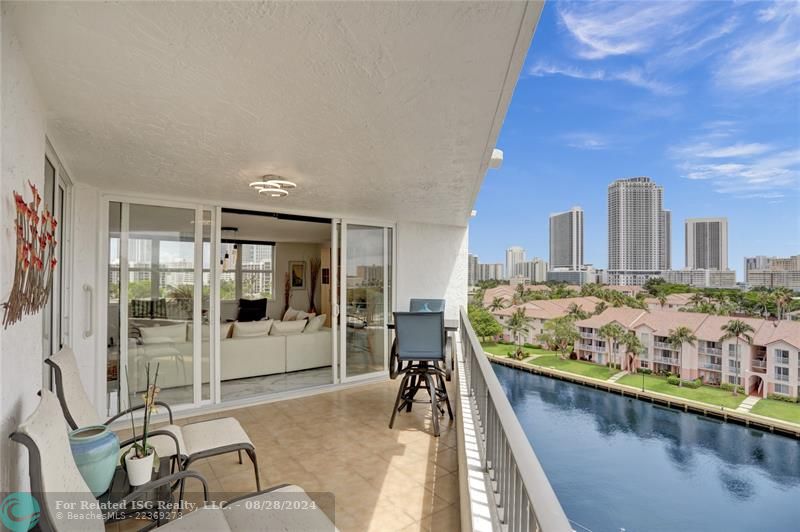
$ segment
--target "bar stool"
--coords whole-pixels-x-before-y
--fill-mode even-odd
[[[446,388],[445,381],[450,379],[450,365],[447,360],[450,352],[449,339],[444,330],[444,312],[394,312],[395,336],[394,348],[400,367],[399,371],[403,376],[393,409],[389,427],[392,428],[397,412],[405,409],[410,412],[413,403],[430,403],[434,429],[434,436],[439,436],[439,416],[445,414],[441,404],[445,404],[451,421],[453,415]],[[427,390],[430,400],[416,400],[415,396],[419,390]]]

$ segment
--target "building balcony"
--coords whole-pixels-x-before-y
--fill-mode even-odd
[[[766,366],[767,368],[766,360],[764,359],[754,359],[751,363],[752,370],[755,371],[763,373],[766,372]]]
[[[180,424],[224,416],[234,416],[247,432],[256,448],[263,487],[286,483],[300,485],[313,497],[334,497],[335,515],[329,515],[339,530],[393,530],[405,527],[445,530],[459,530],[459,485],[456,422],[440,421],[441,437],[433,438],[430,408],[420,404],[396,417],[394,429],[387,428],[399,384],[398,380],[378,383],[207,415],[175,420]],[[194,463],[189,467],[206,477],[210,493],[217,495],[249,493],[255,490],[252,466],[247,459],[241,466],[234,452]],[[188,482],[186,500],[199,502],[202,497],[198,483]],[[119,524],[120,530],[128,530],[129,520]],[[448,383],[453,398],[455,383]],[[318,500],[321,509],[331,505]],[[118,525],[112,524],[106,530],[117,530]],[[150,521],[136,521],[143,526]]]
[[[699,346],[699,353],[702,354],[706,354],[710,355],[721,356],[722,354],[722,349],[720,348],[705,347],[701,346],[700,348]]]
[[[723,365],[719,364],[709,363],[703,363],[702,365],[702,369],[704,369],[716,371],[721,371]]]
[[[587,339],[595,339],[596,337],[597,336],[593,333],[587,332],[583,332],[583,330],[580,334],[581,337]]]
[[[678,366],[678,359],[673,357],[655,356],[654,356],[652,360],[656,363],[666,364]]]
[[[672,346],[672,344],[665,342],[655,341],[654,343],[654,347],[667,350],[673,351],[677,351],[677,349]]]
[[[788,382],[789,380],[789,376],[787,375],[775,375],[774,378],[775,381],[782,382]]]

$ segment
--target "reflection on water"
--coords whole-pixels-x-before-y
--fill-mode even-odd
[[[800,441],[661,407],[641,401],[501,366],[494,365],[496,373],[570,519],[594,531],[659,531],[800,530]]]

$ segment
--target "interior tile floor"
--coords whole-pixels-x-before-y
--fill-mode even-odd
[[[396,380],[359,386],[305,397],[179,420],[179,424],[231,415],[236,417],[248,433],[256,447],[263,488],[282,483],[297,484],[309,492],[332,493],[335,500],[335,510],[326,509],[340,531],[434,530],[439,531],[459,531],[459,486],[457,468],[456,423],[441,417],[441,437],[432,437],[430,405],[416,404],[411,413],[399,412],[393,430],[387,427],[400,380]],[[234,453],[197,462],[190,467],[205,475],[212,493],[226,495],[254,491],[256,487],[251,462],[245,457],[242,466]],[[128,531],[142,527],[142,521],[130,520],[107,526],[108,530]],[[191,492],[186,499],[200,500],[199,493]],[[186,490],[199,490],[199,485],[189,483]],[[325,507],[326,498],[322,494],[319,505]]]

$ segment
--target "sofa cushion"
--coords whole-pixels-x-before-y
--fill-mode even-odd
[[[306,327],[303,332],[308,333],[319,331],[322,327],[324,323],[326,318],[326,314],[321,314],[321,315],[310,318]]]
[[[187,330],[186,323],[178,323],[180,324],[151,327],[141,327],[140,330],[143,344],[154,343],[164,343],[163,338],[174,343],[182,343],[187,341]]]
[[[302,311],[299,311],[296,318],[298,320],[308,319],[307,320],[316,316],[316,313],[310,313]]]
[[[301,311],[291,308],[293,307],[289,307],[284,314],[282,321],[286,322],[289,321],[294,321],[298,319],[298,315]]]
[[[262,320],[264,321],[244,322],[234,322],[232,338],[265,336],[269,335],[270,331],[273,326],[273,320]]]
[[[270,334],[274,336],[284,336],[302,333],[307,324],[307,320],[301,320],[297,321],[277,321],[273,324],[272,329]]]

